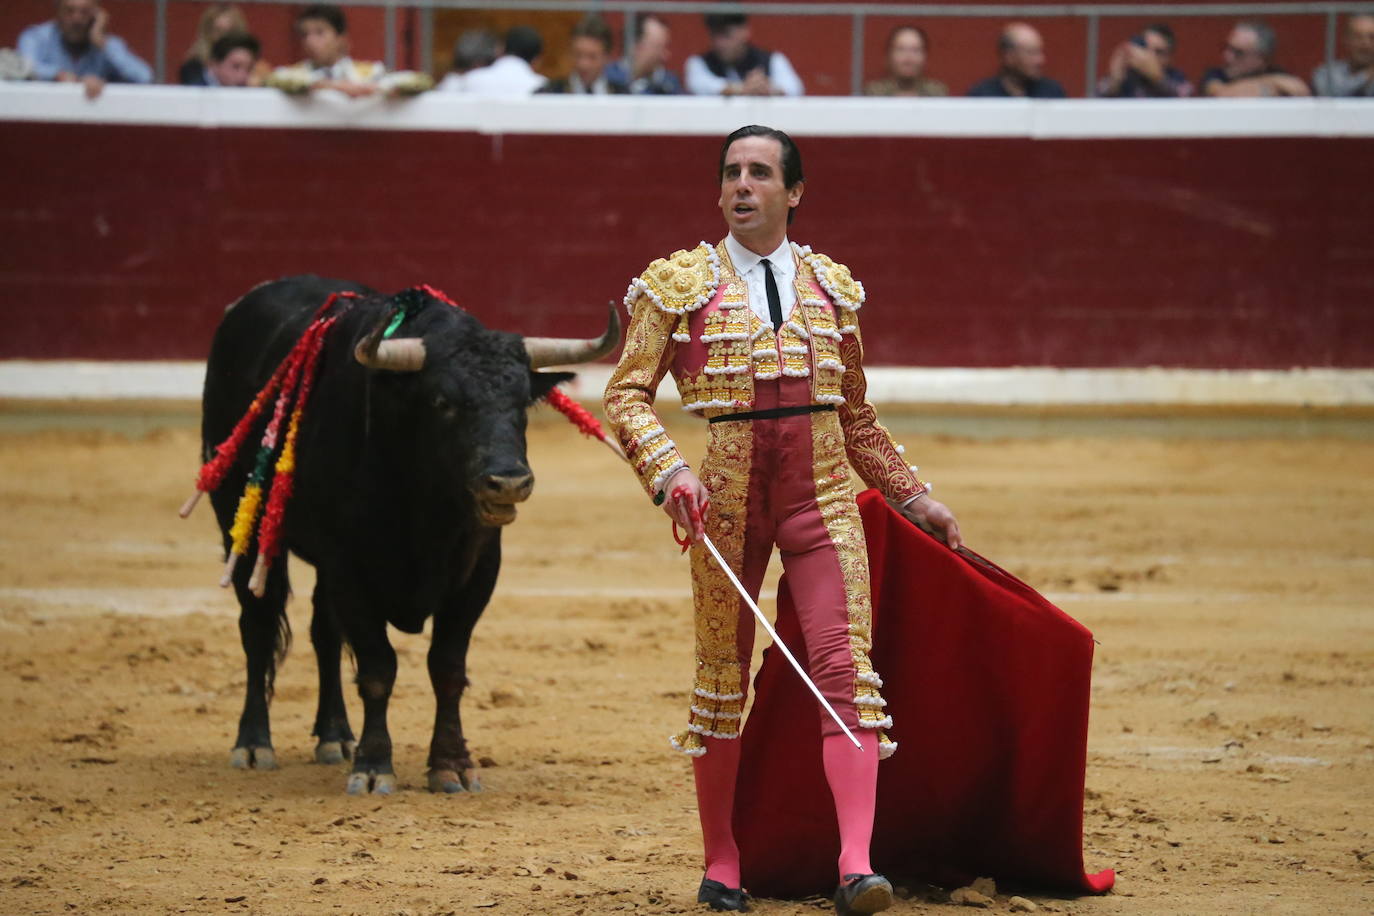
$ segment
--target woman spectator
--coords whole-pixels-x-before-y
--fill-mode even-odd
[[[923,29],[914,25],[903,25],[893,29],[887,40],[887,77],[866,84],[864,94],[870,96],[948,96],[948,90],[946,84],[924,76],[928,50],[928,39]]]
[[[218,39],[230,33],[247,33],[249,29],[245,16],[235,3],[213,3],[207,6],[200,19],[195,42],[188,49],[186,57],[179,70],[178,78],[180,85],[207,86],[205,71],[211,60],[211,48]],[[260,86],[271,67],[259,57],[248,85]]]

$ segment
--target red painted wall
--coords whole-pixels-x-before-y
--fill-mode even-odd
[[[756,44],[787,53],[813,94],[848,94],[850,85],[851,18],[847,17],[760,16],[752,23]],[[920,20],[932,40],[928,74],[946,82],[955,95],[996,70],[994,45],[1003,21],[995,18]],[[1086,25],[1082,18],[1030,19],[1042,32],[1047,42],[1048,73],[1061,81],[1072,95],[1086,95]],[[1307,80],[1324,55],[1325,18],[1307,14],[1269,17],[1280,37],[1279,64]],[[1179,38],[1178,65],[1195,81],[1205,69],[1219,64],[1220,49],[1233,22],[1229,17],[1169,18]],[[265,58],[276,64],[299,58],[292,28],[294,14],[303,4],[256,3],[243,5],[252,29],[263,42]],[[150,0],[103,0],[111,15],[111,28],[151,63],[154,57],[154,7]],[[384,20],[381,8],[346,5],[355,56],[370,59],[384,59]],[[170,79],[192,41],[204,4],[170,0],[167,58]],[[25,26],[51,18],[52,0],[5,0],[0,5],[0,46],[13,44]],[[673,28],[674,67],[680,71],[686,56],[707,48],[707,35],[699,15],[667,16]],[[865,21],[865,79],[882,75],[885,38],[891,27],[911,20],[877,15]],[[1111,49],[1152,20],[1140,18],[1101,19],[1099,74],[1105,67]],[[398,12],[398,64],[417,67],[420,59],[416,14]],[[447,53],[436,55],[436,68],[444,69]],[[1046,0],[1029,0],[1029,5],[1055,5]],[[607,17],[619,31],[620,16]]]
[[[0,358],[203,358],[222,307],[259,281],[300,271],[342,276],[391,290],[423,282],[437,284],[488,323],[531,334],[583,334],[599,326],[604,308],[652,258],[723,235],[714,182],[716,138],[540,136],[7,123],[0,149],[0,174],[11,175],[0,209]],[[806,139],[802,143],[810,183],[792,237],[849,263],[871,294],[864,316],[870,359],[881,364],[1219,367],[1374,366],[1374,185],[1368,176],[1374,141],[1350,139],[1039,141],[1024,139]]]

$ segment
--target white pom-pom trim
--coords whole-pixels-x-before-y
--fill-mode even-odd
[[[690,334],[674,332],[671,336],[674,341],[681,343],[690,343],[691,339]]]
[[[676,448],[675,444],[670,438],[665,444],[659,447],[647,456],[637,461],[648,466],[664,455],[669,453]]]
[[[704,370],[705,374],[710,375],[722,375],[747,373],[750,369],[750,365],[741,365],[718,367],[707,366]]]
[[[790,377],[802,378],[811,376],[809,367],[804,367],[800,369],[783,368],[782,373]]]
[[[809,335],[806,329],[792,320],[788,320],[783,326],[795,332],[801,339],[808,339]]]
[[[876,688],[883,688],[883,682],[876,672],[864,672],[856,674],[856,679],[860,682]]]
[[[838,404],[845,403],[845,399],[843,395],[833,394],[825,394],[824,393],[815,395],[815,400],[825,403],[833,403]]]
[[[883,760],[888,758],[895,754],[899,743],[890,741],[879,742],[879,759]]]
[[[654,492],[660,490],[667,480],[671,478],[673,474],[687,466],[685,461],[679,459],[671,464],[668,468],[656,477],[651,483],[649,489]]]
[[[732,340],[737,340],[742,341],[748,339],[748,335],[744,332],[723,332],[712,334],[704,334],[698,339],[703,343],[708,343],[713,341]]]
[[[668,740],[671,747],[675,750],[688,756],[695,757],[699,757],[705,755],[708,750],[704,747],[689,749],[682,746],[676,736],[670,736]]]
[[[725,720],[741,719],[742,713],[730,713],[718,712],[699,707],[694,705],[690,707],[691,712],[703,717]]]
[[[714,399],[707,401],[699,401],[685,404],[682,409],[687,412],[693,412],[699,410],[715,408],[742,407],[749,406],[747,402],[736,400],[728,400]]]
[[[819,368],[836,370],[840,372],[844,372],[846,368],[840,361],[833,359],[827,358],[817,361],[817,367]]]
[[[875,708],[884,708],[887,704],[886,700],[878,696],[861,696],[855,698],[854,702],[856,706]]]
[[[782,376],[781,370],[774,369],[776,370],[768,371],[760,370],[755,372],[755,380],[768,381],[775,380]]]
[[[860,718],[859,725],[866,728],[888,728],[892,727],[893,723],[890,716],[885,716],[883,719],[874,721],[867,721]]]
[[[724,694],[715,694],[700,688],[695,688],[693,692],[697,696],[706,699],[721,701],[734,701],[743,699],[744,693]]]
[[[781,352],[785,354],[800,355],[806,355],[809,353],[809,349],[805,346],[797,345],[789,345],[781,348]]]

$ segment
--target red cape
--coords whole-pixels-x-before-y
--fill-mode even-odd
[[[869,489],[858,498],[868,546],[874,604],[874,666],[881,676],[899,750],[880,765],[872,861],[884,874],[956,887],[977,876],[1073,892],[1103,893],[1115,883],[1113,870],[1085,875],[1082,852],[1082,810],[1093,639],[1090,632],[1021,581],[970,551],[953,552],[891,510],[877,492]],[[780,653],[768,650],[754,684],[756,701],[745,726],[733,828],[742,853],[743,885],[754,895],[796,898],[833,891],[838,838],[831,797],[821,769],[819,712],[815,701]],[[779,589],[777,631],[801,659],[806,657],[785,575]]]

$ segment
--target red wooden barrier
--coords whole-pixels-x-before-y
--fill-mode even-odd
[[[4,123],[0,173],[10,176],[0,215],[0,358],[201,358],[224,306],[261,280],[301,271],[342,276],[390,290],[424,282],[440,286],[489,323],[530,334],[579,334],[598,327],[604,308],[653,257],[723,235],[714,181],[717,138],[488,135],[468,133],[120,126]],[[1374,367],[1374,219],[1374,140],[1321,138],[1110,140],[807,138],[801,141],[809,184],[792,236],[849,263],[870,292],[863,319],[874,363],[933,366],[1166,366],[1207,368]]]

